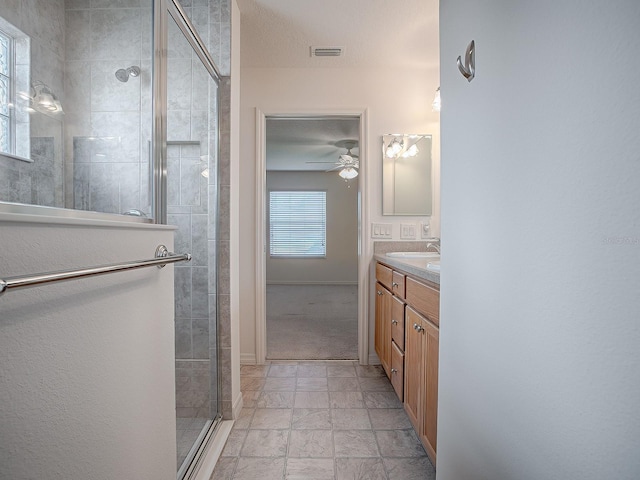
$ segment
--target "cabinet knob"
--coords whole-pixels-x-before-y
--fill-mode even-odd
[[[420,332],[424,331],[424,328],[422,326],[418,325],[416,329],[419,333]]]
[[[393,319],[391,321],[392,325],[397,325],[398,323],[398,321]]]
[[[392,282],[392,288],[398,287],[399,285],[398,283],[394,282]]]
[[[392,374],[396,374],[398,371],[397,369],[393,368],[392,367],[391,372]]]
[[[413,326],[414,330],[418,330],[418,326],[417,323],[414,323]]]
[[[378,289],[377,294],[379,296],[383,295],[382,291],[379,291]]]

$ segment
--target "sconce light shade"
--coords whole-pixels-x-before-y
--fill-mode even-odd
[[[358,172],[355,168],[351,167],[346,167],[339,172],[339,176],[347,180],[357,177],[358,173]]]
[[[432,105],[432,110],[438,112],[442,111],[441,110],[441,104],[440,87],[438,87],[436,91]]]
[[[392,142],[391,142],[386,150],[386,156],[389,158],[393,158],[395,157],[403,150],[404,146],[403,142],[398,140],[397,138],[394,138]]]
[[[419,152],[419,150],[416,144],[413,144],[401,155],[403,158],[412,157],[416,156]]]
[[[30,112],[39,112],[49,114],[64,114],[60,101],[55,94],[54,94],[49,86],[41,82],[37,81],[32,84],[30,94],[28,97],[29,105],[26,110]]]

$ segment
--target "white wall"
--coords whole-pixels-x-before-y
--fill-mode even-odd
[[[434,171],[435,195],[434,214],[431,219],[435,236],[439,230],[439,115],[431,111],[433,96],[438,85],[438,69],[415,69],[388,71],[381,69],[341,69],[337,68],[273,69],[242,68],[242,76],[240,168],[242,172],[240,206],[240,293],[242,300],[240,309],[241,325],[241,353],[246,359],[255,354],[255,236],[256,214],[255,210],[256,150],[255,110],[300,113],[305,111],[334,113],[346,109],[369,109],[368,142],[366,146],[370,156],[361,160],[371,173],[359,181],[368,181],[369,199],[363,207],[368,210],[370,221],[394,224],[394,239],[399,239],[400,221],[417,223],[422,217],[382,217],[382,156],[382,134],[402,132],[411,133],[432,133],[434,137]],[[370,225],[361,226],[370,232]],[[374,316],[370,315],[371,330]]]
[[[631,0],[603,1],[522,2],[451,0],[441,3],[442,156],[442,244],[438,480],[493,479],[636,479],[640,473],[640,381],[640,329],[638,325],[640,274],[640,135],[640,66],[635,60],[640,49],[640,3]],[[469,83],[458,73],[455,63],[472,38],[476,43],[476,79]]]
[[[0,479],[33,479],[64,480],[129,478],[155,480],[175,480],[176,457],[174,373],[173,266],[159,270],[155,267],[9,292],[0,297]],[[0,214],[0,278],[154,257],[158,243],[173,247],[173,231],[167,227],[122,227],[114,223],[96,227],[84,222],[63,220],[52,224],[13,222],[11,214]]]
[[[303,259],[273,258],[266,254],[266,280],[268,284],[334,283],[357,283],[358,274],[358,196],[357,179],[351,181],[350,189],[343,179],[335,172],[294,172],[268,171],[266,177],[267,191],[285,189],[326,191],[326,258]],[[269,252],[269,237],[267,229],[266,244]]]

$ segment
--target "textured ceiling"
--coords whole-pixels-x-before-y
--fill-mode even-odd
[[[241,63],[243,67],[286,68],[413,68],[438,67],[438,0],[238,0],[241,17]],[[340,46],[345,48],[344,57],[310,57],[309,46]]]

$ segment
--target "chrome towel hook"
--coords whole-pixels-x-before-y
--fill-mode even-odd
[[[475,43],[473,39],[469,44],[466,51],[465,58],[465,63],[463,66],[461,56],[458,56],[457,61],[457,65],[459,70],[464,77],[470,82],[474,79],[475,75]]]

